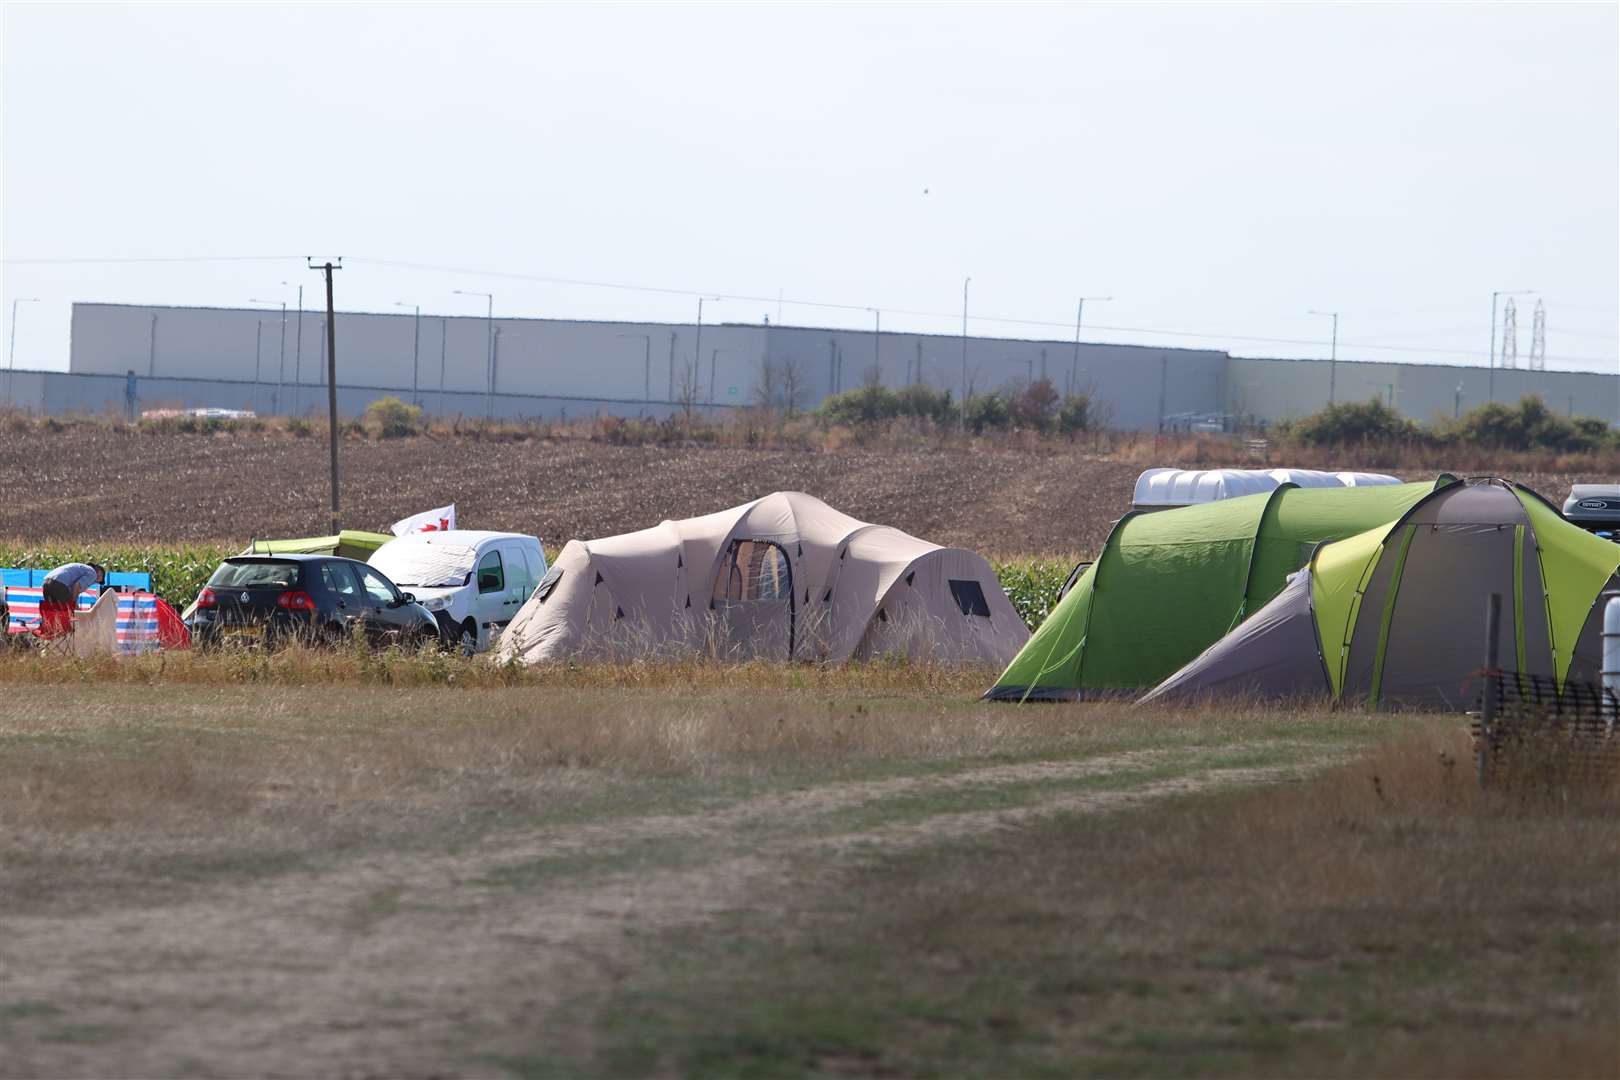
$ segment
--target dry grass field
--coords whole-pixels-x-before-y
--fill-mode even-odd
[[[992,672],[881,664],[839,670],[761,665],[576,666],[526,672],[426,658],[291,653],[269,659],[182,655],[89,663],[16,654],[0,664],[0,1074],[9,1076],[966,1075],[1612,1076],[1618,1061],[1620,801],[1613,786],[1478,791],[1461,722],[1322,710],[1160,711],[1113,704],[1015,708],[973,702]]]
[[[1478,790],[1463,721],[1307,708],[1137,709],[1123,703],[1011,708],[974,700],[998,673],[917,665],[580,664],[527,671],[433,653],[176,654],[84,662],[0,649],[0,1076],[1304,1076],[1610,1077],[1620,1071],[1620,795],[1614,783]],[[555,547],[796,487],[862,517],[1005,557],[1095,553],[1144,466],[1240,464],[1229,442],[892,440],[871,446],[624,446],[563,433],[495,439],[455,433],[343,444],[346,523],[369,528],[453,499],[465,525],[533,530]],[[325,444],[283,430],[184,435],[89,422],[0,434],[0,542],[172,545],[325,531]],[[1338,460],[1301,453],[1268,464],[1508,474],[1559,500],[1571,483],[1614,474],[1605,462],[1541,458]]]

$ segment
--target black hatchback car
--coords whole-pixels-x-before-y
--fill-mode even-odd
[[[440,641],[439,627],[432,614],[371,566],[349,558],[307,555],[254,556],[230,557],[218,567],[197,598],[196,609],[186,623],[195,644],[204,647],[229,641],[271,647],[289,640],[334,644],[360,634],[377,647],[397,643],[411,648]]]

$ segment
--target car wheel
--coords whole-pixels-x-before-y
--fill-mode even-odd
[[[470,620],[461,625],[458,646],[458,650],[463,657],[472,657],[477,651],[478,641],[476,624]]]
[[[336,623],[328,623],[318,631],[317,643],[325,648],[338,649],[344,646],[348,638],[342,626]]]

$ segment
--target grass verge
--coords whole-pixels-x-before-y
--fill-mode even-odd
[[[600,1050],[586,1071],[744,1076],[876,1075],[957,1076],[1364,1075],[1605,1076],[1620,1062],[1614,973],[1620,938],[1615,911],[1620,819],[1614,788],[1496,796],[1474,788],[1462,734],[1439,727],[1312,780],[1263,790],[1191,795],[1113,814],[1075,813],[1033,820],[1016,829],[809,869],[716,931],[700,927],[667,938],[655,961],[591,1008]],[[516,1047],[504,1063],[520,1074],[538,1070]]]

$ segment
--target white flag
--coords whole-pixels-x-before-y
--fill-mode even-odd
[[[456,528],[455,503],[447,506],[408,517],[393,524],[391,530],[395,536],[404,536],[417,533],[453,530]]]

